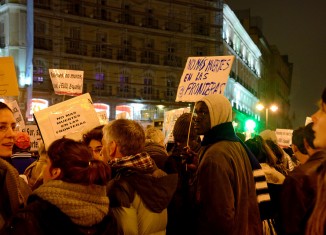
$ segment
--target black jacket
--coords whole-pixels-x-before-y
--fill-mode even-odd
[[[113,217],[109,214],[98,224],[91,227],[84,227],[74,224],[68,216],[62,212],[54,205],[36,196],[29,197],[29,202],[28,206],[18,212],[11,220],[8,226],[5,227],[0,233],[2,235],[12,234],[23,235],[27,234],[40,235],[76,235],[89,234],[93,235],[104,234],[118,234],[116,222]]]

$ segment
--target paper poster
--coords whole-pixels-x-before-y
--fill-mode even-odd
[[[35,112],[34,115],[36,121],[46,148],[55,140],[64,137],[71,138],[76,140],[80,140],[82,138],[82,134],[87,132],[92,129],[100,125],[100,122],[97,114],[95,110],[89,93],[84,94],[62,102],[51,106],[45,109]]]
[[[312,118],[310,117],[306,117],[305,124],[305,126],[312,122]]]
[[[211,56],[207,57],[189,57],[186,64],[182,75],[180,81],[176,97],[176,101],[193,102],[197,101],[203,97],[210,94],[223,94],[227,83],[228,77],[232,67],[234,56]]]
[[[0,96],[18,96],[19,93],[18,86],[17,78],[15,68],[14,61],[13,57],[0,57]]]
[[[39,145],[40,140],[41,142],[41,135],[39,130],[37,126],[38,125],[26,125],[24,129],[21,131],[26,132],[29,134],[30,138],[31,145],[31,149],[29,150],[33,151],[31,152],[38,151]]]
[[[289,147],[292,143],[292,136],[293,130],[291,129],[276,129],[275,133],[277,138],[277,144],[281,146],[282,147]]]
[[[49,69],[49,72],[54,90],[55,94],[62,95],[77,96],[82,94],[83,88],[83,83],[84,71],[75,70],[53,69]]]
[[[163,132],[165,136],[165,140],[164,143],[171,142],[175,141],[174,140],[172,132],[173,132],[174,125],[179,116],[180,116],[184,113],[188,113],[190,112],[190,108],[179,108],[181,109],[176,109],[168,111],[165,112],[164,115]]]
[[[11,109],[14,115],[14,118],[16,122],[18,129],[18,131],[22,131],[25,127],[25,124],[24,119],[22,115],[18,104],[16,100],[12,101],[7,105],[11,108]]]
[[[108,120],[107,113],[106,111],[97,111],[97,114],[101,125],[103,125],[108,124]]]

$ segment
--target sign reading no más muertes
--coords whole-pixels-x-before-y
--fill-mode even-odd
[[[55,140],[64,137],[71,138],[76,140],[80,140],[83,134],[95,127],[99,126],[100,122],[89,93],[84,94],[51,106],[45,109],[35,112],[34,115],[46,148]]]
[[[204,96],[211,94],[224,94],[224,92],[232,65],[235,56],[209,56],[207,57],[189,57],[180,80],[176,98],[176,101],[193,102],[197,101]]]

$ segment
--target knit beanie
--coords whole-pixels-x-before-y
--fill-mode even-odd
[[[213,95],[208,95],[204,97],[200,100],[199,101],[205,102],[209,110],[210,119],[211,123],[211,127],[213,127],[220,124],[233,121],[232,120],[232,107],[229,101],[224,95],[218,94],[211,94]]]
[[[174,141],[177,142],[186,142],[188,138],[189,127],[191,120],[192,113],[183,113],[176,121],[173,129],[173,133]],[[196,134],[193,128],[190,129],[189,139],[194,139],[196,135]]]
[[[14,143],[18,148],[22,149],[26,149],[30,147],[30,139],[29,135],[25,132],[18,132],[16,136],[15,142]]]

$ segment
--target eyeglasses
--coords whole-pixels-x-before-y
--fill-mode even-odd
[[[4,132],[3,133],[8,131],[9,128],[11,128],[11,130],[15,132],[19,130],[19,126],[16,124],[14,124],[10,126],[6,125],[0,125],[0,132]]]

